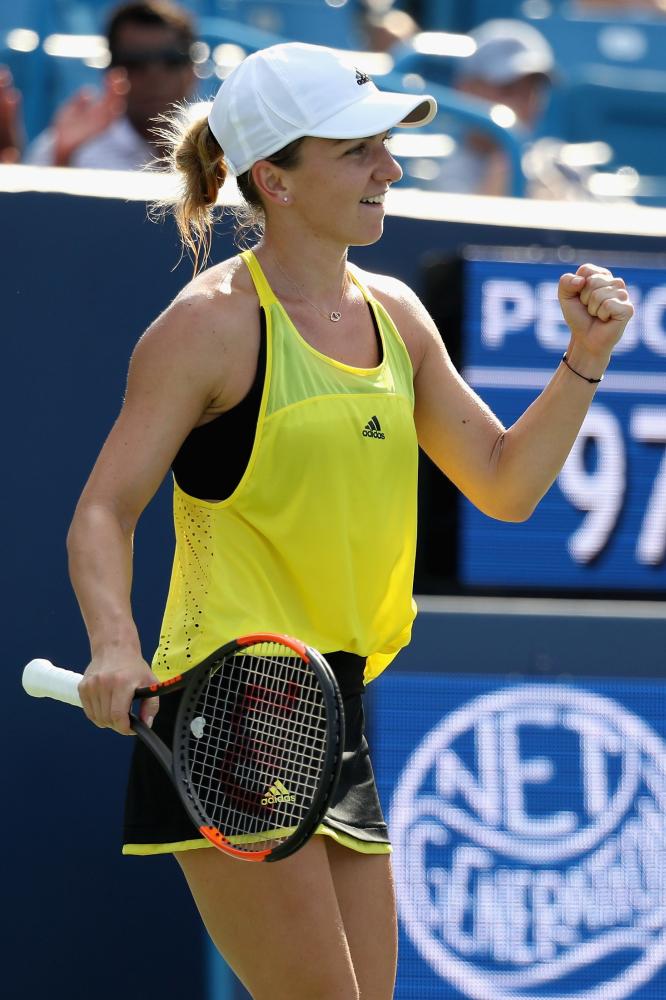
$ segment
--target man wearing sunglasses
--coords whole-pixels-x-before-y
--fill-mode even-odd
[[[196,83],[190,51],[195,38],[193,19],[188,12],[166,0],[146,0],[142,2],[124,4],[113,11],[106,31],[111,62],[105,73],[102,93],[96,93],[87,88],[82,89],[57,110],[50,127],[36,139],[28,149],[26,161],[34,164],[114,169],[137,169],[151,162],[160,151],[151,132],[154,118],[168,110],[171,104],[190,97]]]

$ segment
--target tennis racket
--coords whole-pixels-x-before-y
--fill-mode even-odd
[[[252,862],[276,861],[287,857],[303,846],[319,825],[335,791],[342,762],[344,719],[342,699],[334,674],[322,655],[299,641],[280,634],[257,633],[228,642],[187,673],[135,691],[135,698],[165,697],[182,690],[171,749],[138,717],[130,712],[130,727],[152,752],[170,777],[184,806],[202,836],[227,854]],[[81,707],[78,687],[83,675],[56,667],[47,660],[34,659],[23,670],[23,687],[30,696],[47,697]]]

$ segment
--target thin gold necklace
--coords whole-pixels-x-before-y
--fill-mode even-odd
[[[326,318],[335,323],[339,322],[342,317],[340,309],[347,285],[347,271],[345,267],[342,291],[339,300],[337,309],[328,312],[324,312],[314,303],[305,296],[300,286],[284,271],[279,262],[272,254],[271,256],[273,261],[282,275],[298,292],[302,299],[319,313],[322,317]]]

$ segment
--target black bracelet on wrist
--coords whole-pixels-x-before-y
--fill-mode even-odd
[[[565,352],[562,357],[562,361],[566,366],[566,367],[580,378],[591,384],[596,384],[600,383],[603,379],[604,375],[602,374],[600,378],[593,378],[585,376],[579,372],[574,369],[569,363],[567,357],[567,353]]]

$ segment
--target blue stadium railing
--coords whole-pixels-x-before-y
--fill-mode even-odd
[[[548,41],[553,48],[557,65],[561,72],[566,75],[577,68],[598,64],[640,70],[666,68],[666,16],[637,10],[622,16],[613,16],[609,13],[586,13],[572,5],[564,5],[558,12],[530,21]]]
[[[608,67],[588,67],[580,70],[563,85],[555,96],[553,114],[556,118],[558,133],[565,141],[574,142],[601,139],[612,147],[616,163],[634,166],[642,174],[664,174],[664,149],[666,145],[666,71],[635,71],[628,82],[626,71]]]
[[[565,3],[553,15],[534,21],[535,25],[553,47],[559,74],[547,115],[541,130],[545,134],[555,135],[569,142],[604,141],[613,149],[613,167],[631,166],[644,176],[660,178],[662,188],[666,191],[666,168],[663,155],[666,137],[666,18],[644,11],[628,11],[625,16],[613,17],[608,12],[584,13],[575,4]],[[645,198],[649,203],[664,204],[663,197]]]
[[[419,12],[421,27],[425,30],[460,32],[468,31],[489,18],[521,16],[522,3],[518,0],[428,0],[420,5]],[[396,7],[410,7],[404,0],[398,0]]]

